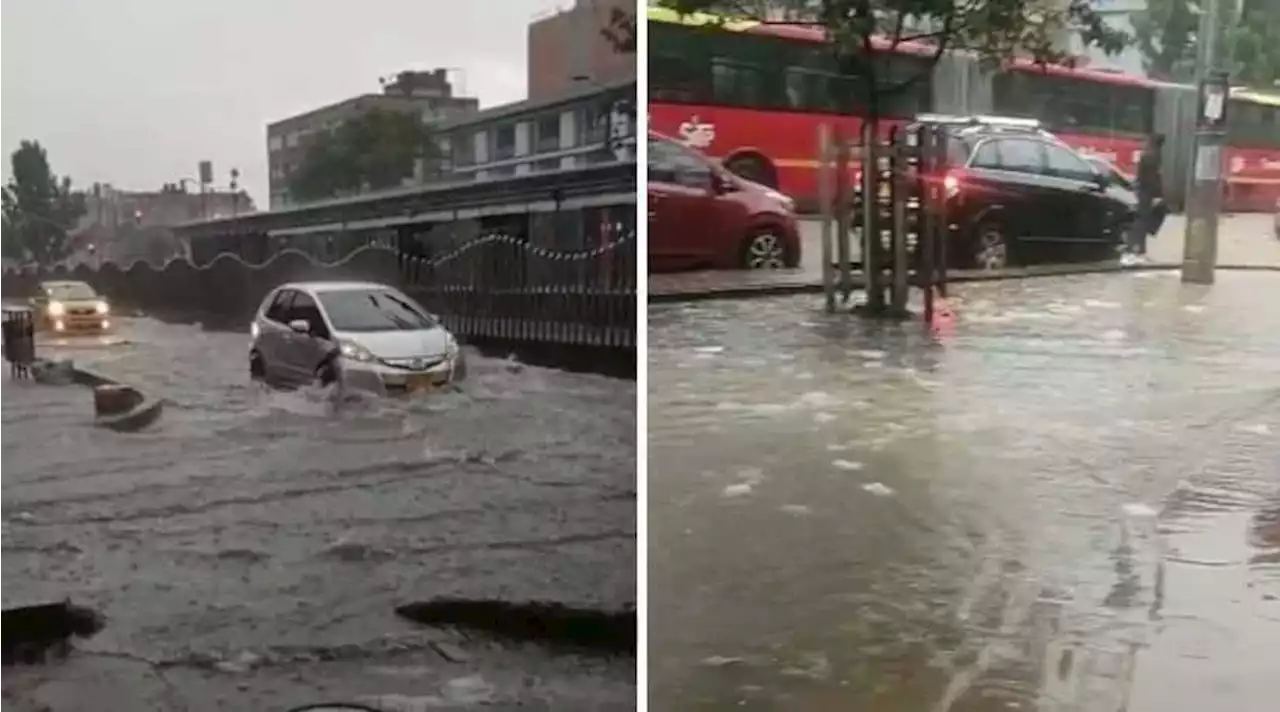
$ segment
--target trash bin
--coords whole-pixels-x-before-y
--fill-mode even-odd
[[[3,357],[11,364],[30,366],[35,360],[35,332],[34,313],[29,307],[4,306],[3,311]]]

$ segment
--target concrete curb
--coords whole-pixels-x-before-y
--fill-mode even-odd
[[[95,425],[119,432],[136,432],[148,427],[158,420],[163,411],[164,400],[149,397],[138,389],[119,382],[106,376],[78,367],[71,360],[55,361],[39,358],[31,369],[36,382],[48,385],[78,385],[90,388],[94,393]]]
[[[955,284],[1003,281],[1036,278],[1128,272],[1174,271],[1182,267],[1178,263],[1152,263],[1141,265],[1124,266],[1117,263],[1090,263],[1022,268],[996,273],[982,272],[954,272],[949,274],[949,282]],[[773,284],[763,283],[739,285],[717,285],[685,291],[651,292],[648,297],[649,303],[668,303],[691,302],[721,299],[781,296],[823,293],[823,284],[813,281],[798,281]],[[1223,271],[1247,271],[1280,272],[1280,265],[1221,265],[1216,268]],[[865,282],[860,275],[854,275],[854,289],[865,287]]]

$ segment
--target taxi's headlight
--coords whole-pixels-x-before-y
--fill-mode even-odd
[[[48,305],[48,315],[54,317],[59,317],[65,315],[65,307],[61,302],[55,301],[51,301]]]
[[[358,362],[371,362],[376,360],[376,357],[366,348],[354,342],[348,341],[342,341],[340,344],[340,354],[343,358]]]
[[[109,306],[107,302],[100,300],[95,304],[95,310],[98,315],[106,315],[109,311]]]

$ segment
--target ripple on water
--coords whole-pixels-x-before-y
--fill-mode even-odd
[[[1280,311],[1257,295],[1280,287],[1272,276],[1229,274],[1210,291],[1134,274],[970,286],[958,291],[955,329],[933,343],[914,327],[860,325],[844,316],[826,316],[812,297],[702,303],[696,309],[656,306],[650,323],[651,701],[666,710],[714,706],[905,710],[1118,709],[1132,689],[1131,712],[1180,709],[1177,695],[1137,699],[1145,690],[1237,684],[1236,709],[1254,709],[1253,671],[1166,662],[1209,653],[1230,661],[1241,645],[1280,650],[1273,610],[1280,546],[1276,500],[1275,395],[1280,391]],[[699,471],[726,472],[749,464],[771,473],[733,506],[712,506]],[[716,359],[691,360],[688,349],[711,342],[725,349]],[[742,366],[738,353],[774,367]]]

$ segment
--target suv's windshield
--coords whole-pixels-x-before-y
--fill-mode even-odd
[[[63,283],[59,284],[47,284],[43,286],[48,297],[53,300],[71,301],[90,300],[97,298],[97,294],[87,283]]]
[[[403,296],[387,290],[343,290],[319,293],[318,297],[334,328],[340,331],[383,331],[431,329],[439,325],[434,319],[420,310]]]

